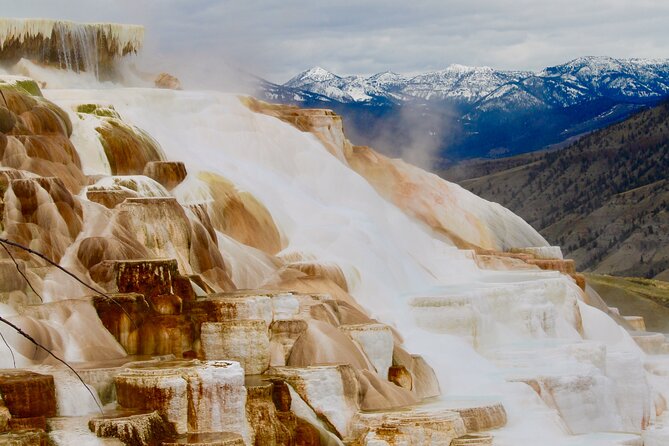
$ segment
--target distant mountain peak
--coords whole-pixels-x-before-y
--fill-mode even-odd
[[[387,71],[380,72],[372,75],[367,78],[370,79],[390,78],[403,78],[404,76],[390,70],[385,70]]]
[[[315,66],[299,73],[283,85],[289,86],[293,86],[299,83],[305,83],[305,81],[312,82],[323,82],[335,79],[339,79],[341,77],[319,66]]]
[[[560,65],[548,67],[539,72],[497,70],[487,66],[468,66],[460,64],[452,64],[442,70],[427,72],[412,76],[406,76],[390,71],[386,71],[367,77],[359,75],[340,76],[318,66],[302,71],[283,86],[321,95],[342,103],[368,103],[381,100],[392,103],[411,101],[447,101],[471,105],[481,110],[516,108],[532,109],[561,108],[570,107],[582,102],[600,98],[635,98],[640,99],[659,98],[669,95],[669,59],[620,59],[608,56],[582,56]]]
[[[618,62],[618,59],[614,58],[610,56],[605,56],[597,55],[599,56],[592,55],[584,56],[578,57],[566,63],[568,64],[579,63],[603,63]]]
[[[434,117],[435,122],[449,122],[440,128],[437,124],[425,123],[436,145],[453,159],[478,156],[496,156],[534,150],[596,129],[624,118],[640,108],[656,104],[664,98],[669,98],[669,59],[624,59],[605,56],[584,56],[538,71],[514,71],[454,64],[440,70],[408,75],[399,74],[389,70],[371,75],[340,76],[318,66],[304,71],[284,85],[272,85],[264,89],[269,100],[312,107],[325,107],[340,111],[347,120],[347,128],[355,128],[361,143],[374,144],[374,139],[389,129],[402,128],[406,110]],[[393,136],[386,144],[403,150],[409,143]]]
[[[641,68],[650,68],[663,65],[669,68],[669,59],[628,58],[616,58],[608,56],[583,56],[574,59],[562,64],[546,68],[544,71],[550,71],[570,69],[570,70],[588,68],[597,72],[606,71],[621,71],[638,70]]]
[[[484,72],[492,72],[496,70],[488,66],[470,66],[459,64],[451,64],[442,72],[459,73]]]
[[[319,66],[316,66],[306,70],[305,74],[306,73],[316,76],[334,76],[334,74],[328,70],[325,69]]]
[[[669,63],[669,59],[649,58],[616,58],[609,56],[581,56],[570,61],[564,64],[565,65],[587,64],[596,65],[605,65],[609,64],[620,65],[626,65],[630,64],[641,65],[648,65],[665,64]]]

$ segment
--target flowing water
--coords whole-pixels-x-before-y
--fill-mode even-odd
[[[460,249],[413,216],[381,196],[373,186],[342,159],[332,154],[314,134],[303,132],[275,118],[250,111],[235,95],[209,91],[177,91],[121,87],[93,89],[46,89],[44,95],[69,113],[81,173],[106,175],[90,186],[81,185],[72,194],[77,212],[63,211],[42,185],[37,196],[34,233],[47,240],[46,228],[58,233],[44,242],[64,264],[92,283],[93,259],[81,255],[81,245],[94,238],[106,253],[176,258],[181,274],[203,274],[215,287],[227,286],[212,271],[227,269],[237,289],[275,283],[280,265],[274,258],[316,260],[343,275],[348,292],[370,316],[398,330],[408,351],[422,355],[437,372],[443,398],[430,404],[447,407],[455,400],[500,401],[507,408],[509,424],[495,433],[495,445],[615,445],[632,439],[654,418],[656,389],[651,387],[643,366],[646,356],[626,331],[604,313],[584,303],[582,291],[566,276],[550,271],[485,271],[478,268],[472,252]],[[74,363],[122,358],[124,351],[99,322],[89,301],[61,300],[82,297],[90,292],[52,269],[38,278],[46,304],[18,313],[22,305],[0,304],[0,315],[14,321]],[[171,192],[144,176],[112,175],[105,150],[90,118],[75,111],[80,104],[110,104],[126,123],[140,128],[158,142],[166,160],[183,162],[189,176]],[[212,174],[230,182],[239,193],[250,193],[274,221],[259,225],[258,237],[277,232],[275,238],[240,242],[201,218],[209,207],[221,206],[211,182]],[[113,211],[88,200],[85,192],[93,187],[135,194]],[[0,330],[14,350],[20,367],[44,361],[29,345],[3,326]],[[462,191],[459,207],[485,210],[491,204]],[[8,195],[6,213],[24,218],[19,198]],[[498,223],[505,234],[530,230],[505,220]],[[79,394],[60,394],[62,407],[70,408]],[[389,346],[380,343],[372,357],[380,364]],[[135,232],[142,246],[134,246],[123,231]],[[12,367],[11,358],[3,352],[0,367]],[[314,336],[324,342],[329,338],[317,329]],[[255,206],[255,216],[266,215]],[[306,418],[314,416],[301,406]],[[82,415],[69,408],[64,412]]]
[[[111,24],[81,24],[60,20],[36,19],[20,19],[0,18],[0,59],[14,59],[15,62],[22,57],[57,66],[67,72],[74,73],[85,72],[98,80],[104,69],[108,69],[110,61],[126,54],[136,52],[142,44],[144,31],[143,27]]]

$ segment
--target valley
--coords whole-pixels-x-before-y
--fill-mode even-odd
[[[562,245],[567,256],[575,259],[579,268],[596,273],[653,278],[664,280],[669,279],[669,181],[669,102],[636,114],[622,122],[587,135],[563,148],[496,160],[479,160],[461,164],[443,171],[442,175],[485,198],[505,205],[524,218],[552,242]]]

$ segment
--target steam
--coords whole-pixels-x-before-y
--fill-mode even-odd
[[[353,122],[347,122],[347,133],[351,133],[351,140],[368,145],[389,156],[398,158],[427,170],[438,168],[443,161],[443,154],[447,147],[457,138],[461,131],[454,108],[444,105],[430,105],[408,104],[410,105],[397,106],[384,117],[372,119],[366,114],[352,118]],[[375,123],[370,127],[369,122]]]

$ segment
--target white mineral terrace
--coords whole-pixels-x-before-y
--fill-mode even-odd
[[[628,331],[597,307],[569,275],[539,269],[490,271],[479,268],[472,251],[457,249],[455,242],[387,199],[347,162],[342,146],[335,156],[317,136],[266,114],[252,112],[236,95],[199,91],[117,88],[43,90],[44,96],[66,112],[71,122],[72,137],[59,139],[52,150],[74,147],[82,166],[49,164],[46,173],[64,178],[41,178],[4,165],[14,162],[24,168],[39,166],[39,158],[27,159],[26,138],[3,134],[2,176],[9,178],[3,200],[5,237],[13,227],[30,228],[31,246],[49,250],[61,264],[113,293],[136,320],[153,318],[143,332],[112,304],[107,313],[92,304],[90,291],[40,264],[27,270],[46,303],[30,293],[9,259],[1,259],[0,315],[33,334],[82,370],[85,381],[96,390],[101,402],[149,412],[93,422],[99,430],[120,431],[131,424],[147,436],[165,416],[179,434],[232,430],[231,442],[202,444],[241,444],[275,432],[254,431],[251,407],[263,407],[265,419],[275,419],[277,410],[299,416],[323,445],[339,445],[355,437],[368,446],[399,444],[418,446],[489,444],[500,446],[626,446],[667,444],[663,413],[669,394],[669,357],[662,336]],[[82,416],[92,417],[97,407],[72,377],[5,326],[0,327],[18,366],[55,377],[56,407],[50,412],[51,440],[57,444],[109,445],[87,431]],[[459,225],[450,228],[457,237],[476,227],[504,246],[518,240],[543,240],[514,214],[456,187],[446,186],[456,200]],[[159,282],[143,296],[123,286],[122,273],[146,262],[151,271],[144,280]],[[10,21],[4,35],[47,33],[56,25]],[[246,375],[268,371],[285,386],[282,394],[264,394],[265,388]],[[123,160],[115,159],[104,131],[121,131]],[[559,248],[537,246],[524,251],[559,261]],[[178,319],[190,304],[188,324],[197,324],[196,340]],[[0,368],[13,368],[13,359],[0,342]],[[126,42],[138,42],[139,30],[116,30]],[[160,181],[167,167],[184,167],[183,175]],[[151,362],[130,364],[126,353],[154,356]],[[167,347],[195,360],[161,358]],[[24,132],[35,118],[30,109],[21,113]],[[246,206],[247,214],[234,218],[217,208],[228,210]],[[133,163],[152,153],[151,170]],[[104,260],[92,254],[96,243],[106,247]],[[436,175],[424,181],[441,185]],[[344,135],[334,135],[343,146]],[[318,274],[306,276],[311,266]]]
[[[126,48],[136,52],[142,45],[144,37],[144,27],[139,25],[132,25],[109,23],[79,23],[61,20],[43,19],[0,18],[0,49],[3,49],[6,43],[13,40],[22,43],[28,38],[39,37],[43,39],[50,39],[54,32],[61,35],[68,34],[72,36],[86,32],[94,31],[106,37],[109,51],[113,51],[119,56]]]

